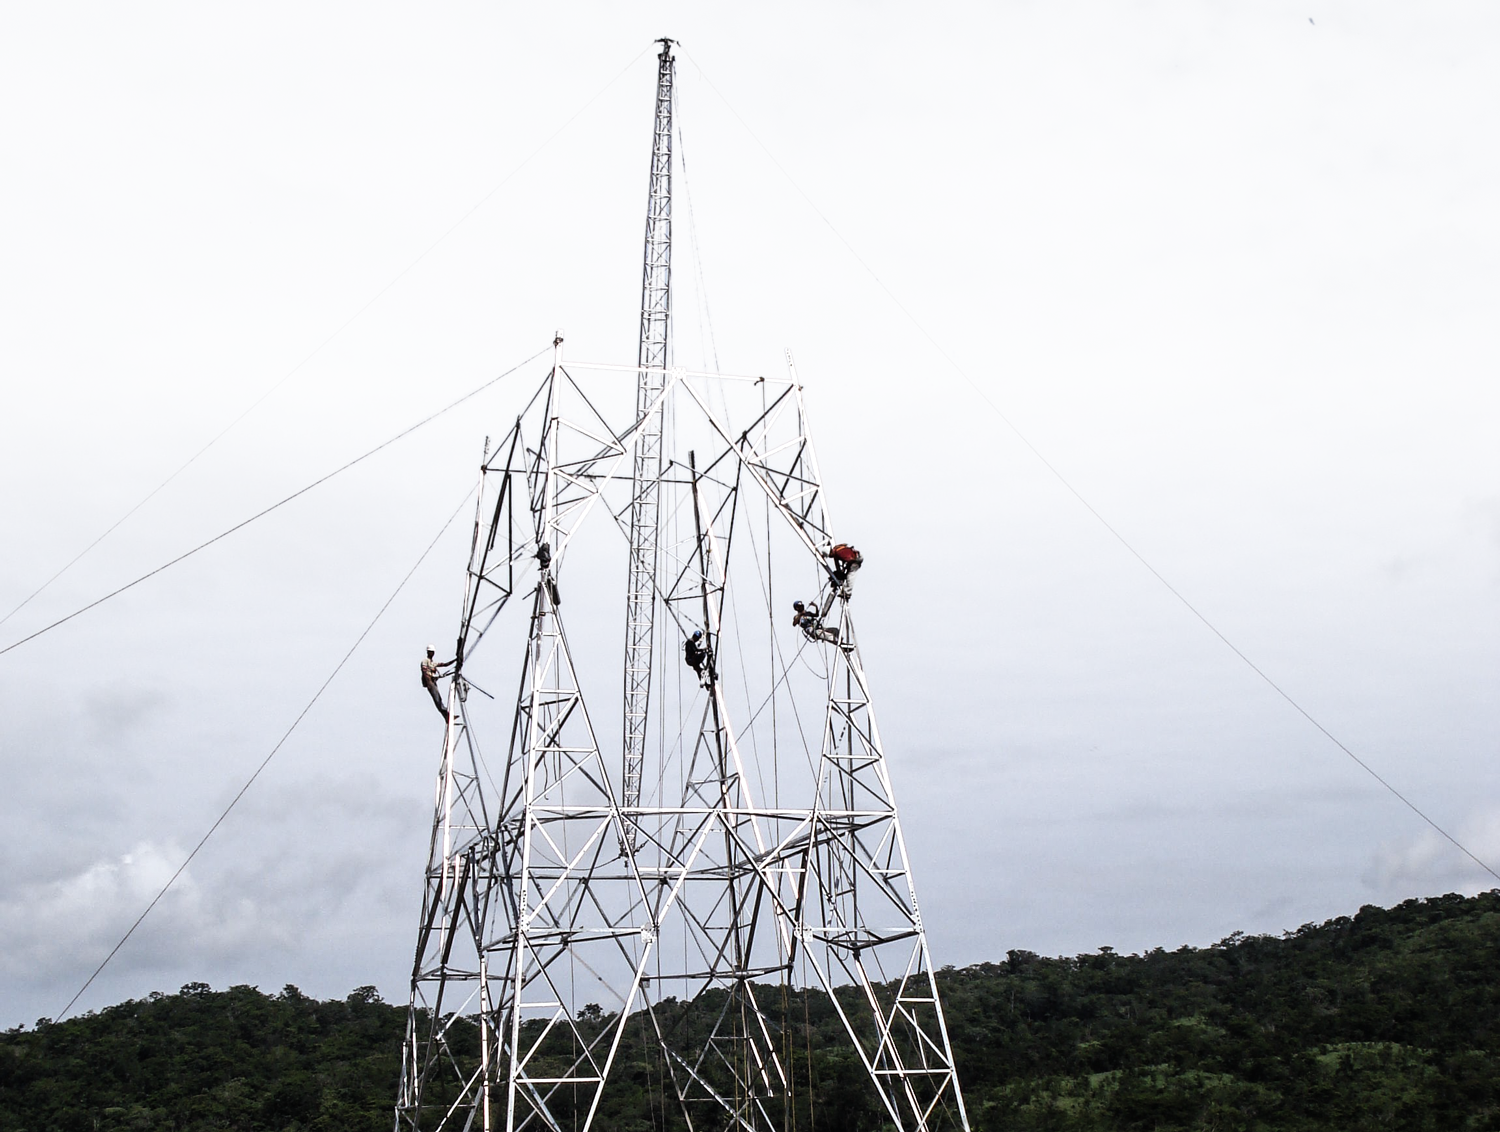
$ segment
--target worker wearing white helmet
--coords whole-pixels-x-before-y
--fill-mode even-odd
[[[435,662],[435,648],[429,644],[426,650],[426,656],[421,662],[421,679],[423,687],[428,690],[437,709],[447,722],[449,715],[442,696],[437,684],[441,671],[452,666],[456,661]]]

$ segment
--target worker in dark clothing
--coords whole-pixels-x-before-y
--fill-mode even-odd
[[[423,687],[428,690],[437,709],[447,722],[449,714],[438,686],[437,681],[442,670],[451,667],[456,661],[435,662],[435,648],[428,646],[425,657],[421,662],[421,678]]]
[[[825,628],[821,623],[818,606],[814,603],[805,604],[801,601],[794,601],[794,626],[800,629],[809,640],[838,644],[840,631],[836,628]]]
[[[712,655],[701,630],[696,630],[684,643],[684,660],[697,676],[701,685],[706,688],[712,683],[713,676]]]
[[[854,547],[845,543],[825,544],[824,556],[832,560],[830,573],[837,588],[844,589],[848,586],[852,575],[864,564],[862,554]]]

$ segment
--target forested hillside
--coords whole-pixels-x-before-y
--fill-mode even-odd
[[[1231,937],[1210,948],[1050,959],[1013,951],[1004,962],[942,971],[941,985],[972,1122],[979,1129],[1115,1130],[1500,1130],[1500,897],[1500,890],[1472,898],[1448,896],[1373,909],[1277,937]],[[131,1129],[342,1130],[389,1130],[406,1012],[361,987],[343,1001],[316,1002],[289,986],[274,996],[244,985],[221,991],[191,983],[174,996],[157,994],[78,1018],[0,1033],[0,1128],[7,1132],[88,1132]],[[852,1132],[886,1127],[826,996],[780,996],[765,997],[781,1022],[796,1094],[795,1125],[810,1132]],[[632,1021],[621,1049],[604,1127],[625,1132],[682,1128],[641,1028]],[[692,1030],[699,1015],[679,1005],[680,1024]]]

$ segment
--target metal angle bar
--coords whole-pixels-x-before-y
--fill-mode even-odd
[[[801,445],[804,440],[800,434],[781,442],[773,448],[768,448],[764,451],[758,451],[754,457],[753,463],[764,463],[776,454]]]
[[[805,826],[813,817],[808,809],[774,808],[750,805],[746,806],[654,806],[618,807],[618,812],[625,816],[680,816],[689,817],[723,813],[734,817],[772,819],[796,822]],[[595,804],[577,805],[535,803],[534,813],[554,816],[559,820],[598,817],[613,813],[614,809]],[[856,828],[867,828],[892,817],[894,811],[890,809],[839,809],[825,807],[817,809],[819,819],[830,818],[868,819]]]
[[[576,880],[576,870],[579,863],[584,857],[602,838],[604,833],[610,826],[607,820],[597,826],[593,833],[589,834],[583,845],[566,865],[563,872],[542,897],[540,901],[532,910],[533,916],[547,906],[553,896],[565,882],[572,878]],[[554,850],[561,856],[563,852],[543,829],[543,834],[553,846]]]
[[[575,1084],[602,1084],[604,1078],[596,1077],[566,1077],[552,1078],[527,1075],[524,1079],[532,1085],[537,1086],[549,1085],[555,1087],[547,1094],[549,1098],[557,1085]]]
[[[749,459],[740,450],[739,443],[730,437],[728,430],[718,419],[708,406],[687,383],[683,383],[683,387],[694,400],[712,428],[718,433],[723,441],[732,447],[742,464],[749,469],[752,477],[761,487],[775,509],[787,519],[789,525],[815,557],[821,560],[821,554],[818,547],[806,530],[805,518],[788,506],[784,498],[769,481],[765,470]]]
[[[622,441],[610,428],[609,422],[604,415],[597,407],[589,396],[568,371],[571,362],[559,367],[571,387],[595,418],[605,429],[610,431],[612,445],[616,448],[624,448]]]
[[[888,1041],[889,1040],[894,1021],[898,1014],[907,1019],[920,1036],[925,1036],[920,1025],[910,1013],[902,1009],[901,995],[899,989],[894,997],[890,1011],[886,1014],[883,1029]],[[911,955],[908,959],[905,971],[899,980],[900,986],[904,986],[910,979],[919,961],[923,957],[921,947],[913,948]],[[892,1053],[899,1061],[899,1054],[892,1048]]]
[[[569,1068],[569,1075],[562,1077],[537,1077],[526,1074],[524,1078],[532,1084],[550,1084],[555,1087],[547,1091],[544,1100],[550,1098],[558,1084],[594,1083],[602,1085],[608,1074],[608,1063],[612,1058],[614,1042],[603,1068],[594,1056],[594,1051],[611,1031],[623,1023],[624,1017],[615,1026],[601,1031],[590,1040],[586,1040],[573,1019],[562,1010],[559,1003],[559,1011],[547,1024],[543,1032],[524,1057],[523,1063],[529,1063],[536,1054],[545,1038],[552,1030],[558,1017],[568,1017],[568,1028],[581,1050]],[[598,1075],[594,1076],[577,1076],[572,1072],[585,1063]]]
[[[640,437],[640,424],[638,420],[635,428],[629,432],[617,456],[613,456],[609,463],[609,469],[601,475],[586,496],[573,503],[573,511],[582,509],[568,526],[562,526],[552,512],[552,508],[535,505],[535,510],[544,511],[543,529],[548,535],[558,531],[562,536],[552,551],[552,560],[554,566],[573,539],[573,535],[592,510],[609,484],[614,482],[620,466],[631,453]],[[668,383],[652,402],[652,412],[658,411],[672,391],[673,385]]]
[[[600,449],[590,455],[581,455],[558,461],[553,469],[579,481],[599,477],[589,469],[594,465],[603,463],[623,454],[628,454],[629,450],[612,431],[606,438],[578,423],[569,417],[555,417],[554,424],[560,430],[566,430],[592,442]],[[600,422],[608,429],[608,422]]]
[[[760,415],[750,422],[742,432],[743,436],[747,437],[753,432],[760,430],[763,445],[768,443],[771,426],[780,420],[786,407],[797,402],[789,397],[794,387],[787,383],[784,389],[768,404],[764,403]],[[802,433],[802,429],[799,424],[796,436],[786,441],[781,442],[766,450],[767,455],[777,453],[790,446],[804,447]]]
[[[646,967],[655,951],[654,939],[646,942],[637,963],[625,1004],[620,1012],[614,1038],[605,1060],[603,1073],[606,1077],[611,1070],[628,1020],[629,1004],[635,1001],[637,995],[642,993],[641,989]],[[585,1122],[586,1127],[591,1126],[603,1091],[602,1086],[596,1093]]]
[[[732,1119],[737,1127],[743,1128],[748,1132],[757,1132],[753,1125],[746,1120],[741,1112],[726,1099],[705,1079],[674,1049],[661,1040],[660,1044],[662,1049],[668,1056],[670,1060],[674,1061],[701,1087],[711,1100],[716,1101]],[[686,1100],[679,1085],[679,1101]],[[688,1127],[692,1127],[691,1118]]]
[[[785,350],[788,369],[790,375],[797,404],[797,415],[799,423],[799,432],[805,440],[806,448],[806,457],[812,478],[821,485],[821,474],[811,434],[806,426],[807,416],[805,403],[802,394],[802,387],[797,378],[795,365],[790,349]],[[821,501],[824,521],[829,530],[833,530],[833,522],[826,499]]]
[[[560,1018],[569,1018],[569,1029],[576,1033],[576,1027],[572,1025],[571,1019],[560,1003],[542,1003],[524,1004],[518,1001],[515,1004],[515,1009],[522,1010],[528,1007],[534,1009],[545,1006],[554,1008],[552,1015],[547,1019],[529,1048],[523,1052],[513,1051],[513,1056],[522,1070],[532,1059],[555,1027]],[[528,1076],[528,1079],[536,1083],[541,1079]]]
[[[765,1058],[757,1047],[753,1035],[749,1033],[720,1033],[720,1028],[738,1001],[750,996],[743,981],[726,995],[723,1006],[704,1045],[700,1048],[696,1062],[691,1064],[660,1033],[658,1039],[663,1051],[670,1057],[679,1058],[686,1069],[695,1076],[710,1094],[710,1099],[716,1099],[710,1086],[701,1080],[701,1075],[697,1072],[711,1053],[716,1054],[748,1096],[754,1098],[756,1091],[745,1077],[741,1076],[723,1048],[745,1045],[754,1055],[769,1096],[770,1082],[764,1071]],[[775,1057],[774,1043],[762,1026],[766,1042],[766,1046],[783,1082],[785,1078]],[[693,997],[693,1002],[698,1001],[711,987],[707,985]],[[752,1001],[752,1008],[758,1012],[759,1004]],[[687,1014],[678,1015],[679,1024]],[[652,1014],[655,1023],[654,1008]]]
[[[624,364],[580,361],[570,358],[566,364],[568,368],[598,371],[612,371],[634,374],[647,373],[669,377],[710,379],[791,387],[792,383],[789,379],[771,378],[759,375],[741,375],[710,371],[695,370],[679,367],[628,365]]]
[[[856,958],[853,971],[856,982],[864,992],[875,1019],[879,1036],[876,1050],[871,1054],[872,1076],[879,1075],[873,1067],[874,1062],[890,1058],[896,1062],[899,1071],[896,1075],[905,1082],[914,1072],[902,1064],[899,1051],[895,1047],[888,1018],[884,1015],[862,959]],[[917,1111],[916,1099],[908,1084],[904,1091],[908,1102]],[[951,1076],[954,1071],[950,1062],[945,1074]],[[924,951],[920,942],[914,953]],[[850,966],[841,962],[847,972]]]

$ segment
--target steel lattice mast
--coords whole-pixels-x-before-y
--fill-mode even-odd
[[[525,411],[484,467],[438,783],[395,1125],[401,1129],[592,1129],[639,1117],[641,1064],[661,1094],[651,1114],[661,1128],[787,1132],[808,1116],[810,1072],[797,1064],[808,994],[827,995],[888,1123],[901,1130],[968,1129],[938,990],[850,608],[850,585],[829,574],[822,552],[832,533],[796,380],[663,371],[660,400],[673,400],[675,454],[658,477],[664,512],[678,520],[661,528],[661,609],[680,634],[700,625],[729,649],[701,681],[657,673],[667,722],[637,805],[623,804],[623,763],[600,748],[563,612],[564,570],[594,517],[619,531],[634,490],[632,448],[650,413],[611,419],[602,409],[636,367],[565,364],[558,338],[552,367]],[[746,617],[740,603],[762,594],[762,552],[823,611],[814,627]],[[510,711],[490,694],[507,667],[489,641],[523,645],[519,689]],[[766,502],[764,530],[751,529],[752,499]],[[772,660],[770,673],[739,659],[749,653]]]
[[[493,454],[486,446],[443,738],[395,1121],[396,1132],[609,1129],[646,1120],[660,1130],[782,1132],[808,1126],[816,1100],[806,1011],[811,995],[825,995],[870,1083],[868,1118],[908,1132],[969,1128],[851,610],[851,579],[828,566],[833,533],[797,375],[741,377],[667,367],[672,45],[664,40],[659,65],[640,351],[635,366],[567,362],[558,333],[550,367]],[[563,605],[619,576],[610,552],[629,558],[626,707],[639,689],[638,731],[627,716],[621,750],[601,748],[588,705],[620,653],[595,604]],[[653,632],[683,639],[703,631],[717,654],[705,667],[651,663]],[[769,587],[773,561],[777,587],[796,586],[816,613],[793,624],[774,610]]]
[[[662,405],[661,393],[667,361],[671,311],[672,139],[673,82],[675,66],[670,39],[662,39],[659,58],[644,250],[640,330],[638,351],[637,418],[642,421],[634,447],[624,669],[624,805],[639,805],[652,674],[659,513],[657,483],[661,471]]]

